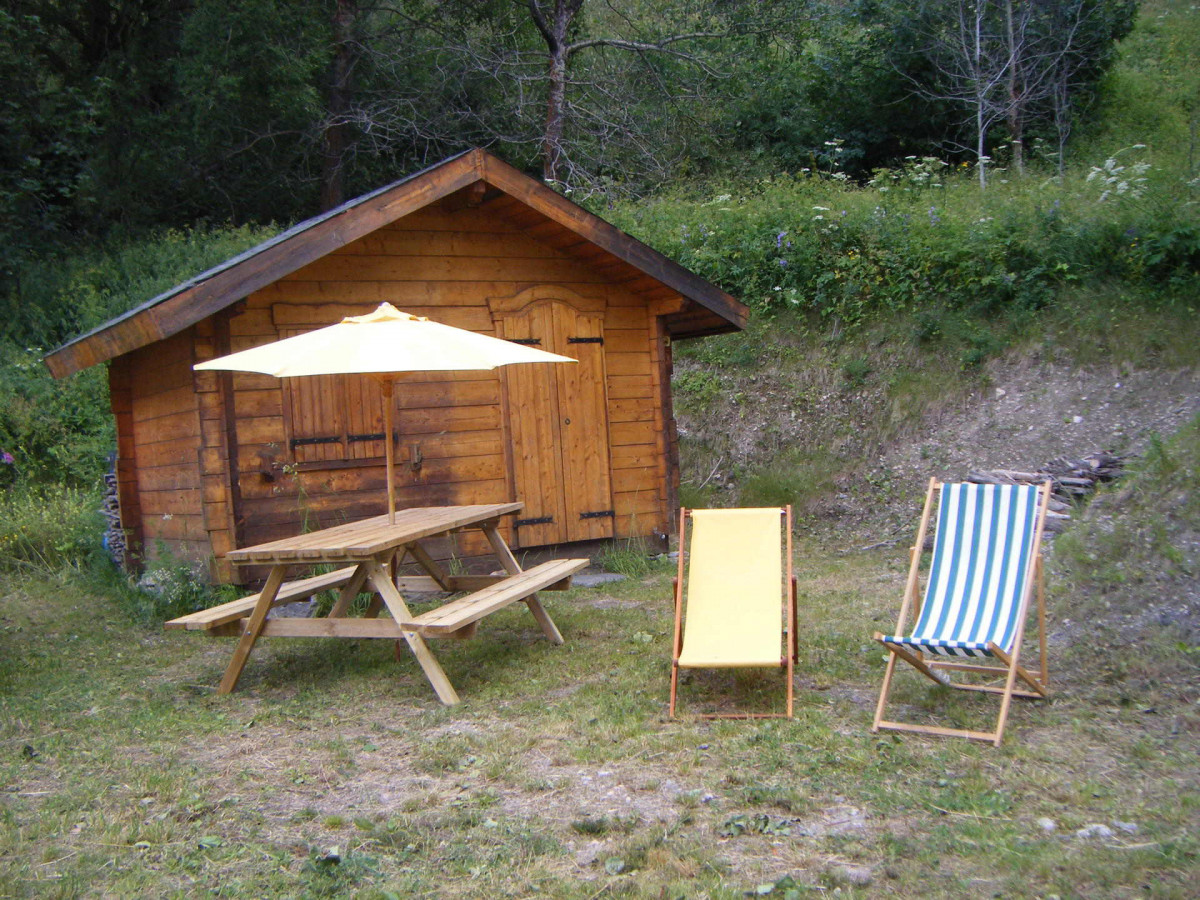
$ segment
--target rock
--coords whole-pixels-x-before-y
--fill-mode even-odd
[[[1037,824],[1042,831],[1047,834],[1054,833],[1057,829],[1057,825],[1055,821],[1047,817],[1042,817],[1037,820]]]
[[[573,576],[571,583],[573,587],[585,587],[589,588],[625,580],[627,576],[617,573],[586,573]]]
[[[269,613],[269,618],[304,618],[311,617],[317,605],[315,598],[288,603],[274,608]]]
[[[1136,823],[1114,820],[1111,824],[1116,829],[1130,835],[1136,835],[1139,831],[1139,827]]]
[[[832,884],[859,887],[869,886],[873,881],[873,874],[870,868],[864,866],[842,865],[830,866],[827,871],[827,875]]]
[[[1115,833],[1109,826],[1099,823],[1093,823],[1077,830],[1076,837],[1083,839],[1105,839],[1113,837]]]

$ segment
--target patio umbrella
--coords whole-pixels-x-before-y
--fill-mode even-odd
[[[369,374],[379,379],[384,399],[386,463],[389,522],[395,522],[393,411],[393,377],[401,373],[464,370],[491,370],[500,366],[520,363],[577,362],[571,358],[450,326],[402,312],[385,301],[371,314],[344,318],[341,323],[194,365],[196,370],[230,370],[254,372],[280,377],[345,374]]]

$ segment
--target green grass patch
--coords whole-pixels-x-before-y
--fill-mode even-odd
[[[1086,657],[1052,704],[1017,704],[1002,749],[964,742],[868,733],[884,654],[867,636],[895,621],[905,570],[902,550],[838,554],[808,539],[797,540],[801,632],[795,719],[750,722],[665,719],[672,619],[670,572],[545,597],[568,643],[551,646],[521,608],[490,616],[474,640],[437,642],[434,650],[466,702],[450,710],[438,705],[414,661],[385,642],[262,641],[233,696],[214,695],[233,644],[141,625],[121,599],[92,592],[79,582],[4,577],[0,638],[0,894],[17,898],[52,896],[542,896],[555,898],[697,896],[731,899],[790,878],[793,891],[931,896],[1188,896],[1200,861],[1195,834],[1200,812],[1187,787],[1198,778],[1195,711],[1189,700],[1130,684],[1125,705],[1078,686],[1104,669]],[[683,688],[686,709],[768,706],[783,699],[779,672],[692,678]],[[898,679],[896,698],[907,714],[948,724],[995,712],[986,699],[950,697],[906,676]],[[851,865],[870,872],[871,886],[849,887],[841,871]],[[1115,830],[1106,840],[1077,837],[1075,832],[1097,822]],[[1057,628],[1065,599],[1056,585],[1050,615]],[[1059,671],[1068,651],[1055,647],[1051,673]]]

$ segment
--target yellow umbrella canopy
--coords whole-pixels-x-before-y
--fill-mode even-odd
[[[380,379],[385,403],[385,438],[389,520],[394,522],[395,498],[393,479],[393,375],[426,371],[488,370],[509,364],[577,361],[563,356],[439,323],[403,312],[386,302],[371,314],[345,318],[338,324],[194,365],[196,370],[230,370],[254,372],[279,377],[344,374],[370,374]]]

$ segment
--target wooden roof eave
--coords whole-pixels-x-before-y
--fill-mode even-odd
[[[318,217],[310,219],[143,304],[50,352],[43,361],[57,379],[169,337],[238,301],[308,263],[464,187],[480,180],[478,151],[467,151],[445,162],[359,198]]]
[[[172,336],[309,263],[411,213],[482,180],[539,215],[558,224],[700,307],[679,317],[672,335],[687,337],[744,329],[748,319],[748,308],[728,294],[673,261],[486,152],[472,149],[300,224],[145,303],[52,351],[44,360],[54,377],[60,378]]]
[[[730,327],[724,330],[743,330],[748,323],[749,310],[743,304],[714,285],[610,224],[493,156],[485,154],[481,159],[483,176],[489,183],[530,208],[582,236],[588,241],[633,266],[724,320]]]

